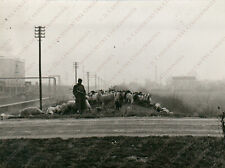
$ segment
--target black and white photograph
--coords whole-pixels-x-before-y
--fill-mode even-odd
[[[225,168],[225,0],[0,0],[0,168]]]

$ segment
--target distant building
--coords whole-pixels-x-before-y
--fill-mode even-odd
[[[2,78],[20,77],[25,77],[25,62],[19,59],[9,58],[1,56],[0,55],[0,86],[1,90],[5,90],[7,92],[16,92],[24,87],[25,81],[25,79],[1,79]]]
[[[172,77],[171,86],[174,90],[191,90],[196,89],[197,85],[197,82],[196,77],[192,76],[174,76],[176,77]]]

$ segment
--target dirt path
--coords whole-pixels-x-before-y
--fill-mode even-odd
[[[188,118],[181,118],[177,119],[167,118],[141,118],[133,117],[131,118],[112,118],[90,119],[55,119],[47,120],[39,119],[31,120],[25,119],[21,120],[6,120],[0,121],[0,139],[25,138],[49,138],[60,137],[65,139],[68,138],[93,137],[94,136],[121,136],[119,135],[128,136],[145,136],[156,135],[161,136],[165,135],[174,136],[184,136],[188,135],[197,136],[222,136],[222,132],[220,128],[220,124],[218,119],[210,119]]]

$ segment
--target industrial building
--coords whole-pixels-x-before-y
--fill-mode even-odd
[[[191,90],[196,89],[198,82],[196,79],[196,77],[192,76],[174,76],[176,77],[172,77],[172,81],[171,85],[174,90]]]
[[[11,58],[0,56],[0,94],[8,93],[9,94],[16,94],[24,89],[25,79],[8,79],[6,78],[24,77],[25,77],[25,62],[19,59]]]

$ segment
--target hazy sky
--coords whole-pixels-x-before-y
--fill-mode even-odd
[[[63,84],[73,84],[74,78],[73,61],[79,61],[79,77],[83,77],[83,72],[89,71],[92,75],[97,74],[110,83],[127,82],[138,80],[143,82],[147,79],[155,80],[155,75],[157,72],[157,80],[165,81],[169,77],[179,75],[196,75],[200,79],[206,79],[219,80],[225,78],[225,0],[141,0],[137,1],[131,0],[103,0],[99,1],[89,0],[82,1],[70,0],[0,0],[0,56],[13,57],[20,58],[26,61],[26,76],[38,76],[38,43],[34,36],[34,25],[41,25],[46,26],[46,37],[42,43],[42,70],[44,75],[59,74],[62,78]]]

